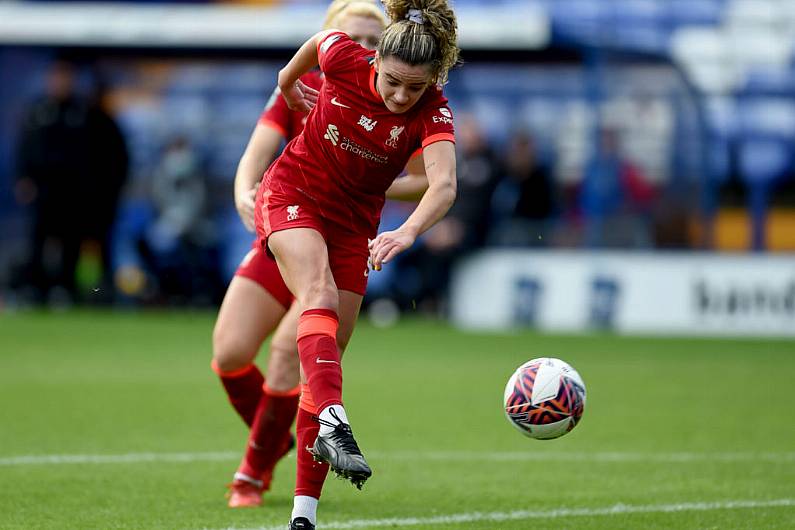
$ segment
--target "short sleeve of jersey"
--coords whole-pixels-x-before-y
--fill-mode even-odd
[[[290,138],[291,112],[282,96],[278,87],[277,87],[272,94],[261,114],[258,123],[272,127],[279,131],[284,138]]]
[[[324,74],[328,77],[333,77],[341,73],[355,68],[355,57],[367,52],[365,49],[357,43],[351,40],[347,34],[340,32],[333,32],[325,37],[318,45],[318,55],[319,65]]]
[[[421,122],[421,147],[424,148],[433,143],[440,141],[449,141],[455,143],[453,115],[447,100],[443,95],[441,89],[435,87],[428,90],[434,90],[436,94],[431,94],[427,101],[423,107],[420,118]]]

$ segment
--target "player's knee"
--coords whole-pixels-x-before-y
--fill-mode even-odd
[[[252,362],[255,353],[250,346],[233,333],[226,332],[222,329],[216,328],[213,334],[213,359],[218,369],[224,372],[237,370],[246,366]]]
[[[226,350],[220,350],[221,354],[214,354],[213,359],[218,370],[222,372],[233,372],[246,367],[252,363],[254,357],[239,349],[230,349]]]
[[[302,305],[307,308],[329,308],[336,311],[339,303],[338,296],[338,292],[335,285],[331,282],[324,279],[317,279],[309,284],[306,288]]]

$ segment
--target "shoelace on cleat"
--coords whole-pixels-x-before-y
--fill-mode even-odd
[[[346,453],[356,455],[363,456],[352,434],[352,430],[349,424],[343,423],[333,408],[330,411],[331,416],[338,422],[336,425],[317,416],[313,416],[313,419],[322,425],[328,426],[334,429],[330,436]]]

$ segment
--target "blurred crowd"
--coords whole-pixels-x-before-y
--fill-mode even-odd
[[[87,89],[78,87],[76,66],[65,61],[55,61],[49,68],[37,96],[20,115],[14,160],[16,203],[30,218],[27,242],[14,258],[5,298],[20,304],[80,304],[217,305],[235,268],[253,240],[234,213],[231,188],[234,167],[258,114],[245,110],[237,141],[228,126],[200,121],[205,102],[191,94],[177,94],[182,124],[156,134],[140,124],[162,118],[155,105],[139,103],[150,95],[119,106],[120,90],[107,91],[101,76],[93,76]],[[484,117],[464,104],[456,114],[459,196],[449,215],[382,272],[370,274],[368,301],[387,300],[395,310],[420,309],[444,315],[450,278],[455,264],[483,247],[566,248],[690,248],[698,245],[692,232],[692,211],[688,203],[673,197],[670,180],[659,176],[667,162],[655,163],[655,149],[641,144],[672,136],[671,116],[643,101],[624,114],[633,118],[625,121],[609,117],[623,115],[614,108],[586,128],[577,117],[556,116],[557,135],[540,139],[537,131],[517,120],[498,135]],[[388,203],[382,219],[381,230],[397,227],[413,208],[412,204]],[[232,142],[230,161],[207,160],[223,142]],[[636,117],[645,112],[642,132],[633,128]],[[258,91],[254,103],[261,107],[268,93]],[[204,146],[196,130],[210,130]],[[159,75],[157,68],[147,72],[148,83]],[[577,140],[583,129],[589,131],[584,141]],[[184,85],[197,84],[189,74]],[[203,76],[216,77],[210,68]],[[455,78],[449,88],[455,93]]]
[[[21,122],[16,160],[18,179],[15,185],[15,200],[32,211],[31,237],[27,257],[13,273],[11,284],[24,298],[35,303],[69,303],[78,299],[77,279],[79,274],[94,274],[94,288],[103,295],[112,290],[111,267],[111,237],[120,194],[127,177],[129,158],[124,138],[113,118],[104,108],[102,86],[97,84],[89,95],[80,95],[76,90],[76,73],[73,65],[63,60],[53,63],[45,79],[44,93],[32,102]],[[81,255],[91,257],[91,266],[84,259],[82,268],[93,267],[93,273],[78,269]]]
[[[494,146],[473,115],[465,113],[456,116],[457,144],[458,198],[447,216],[423,236],[418,244],[398,258],[388,280],[374,278],[369,293],[371,297],[383,297],[394,301],[403,310],[419,306],[432,312],[447,313],[446,296],[454,265],[469,254],[485,247],[535,248],[556,247],[583,248],[649,248],[658,243],[665,246],[668,242],[655,240],[655,225],[659,223],[654,208],[660,190],[622,154],[618,132],[612,129],[600,130],[599,147],[585,165],[583,174],[576,184],[562,183],[554,178],[554,171],[539,151],[532,134],[526,129],[513,130],[505,145]],[[411,208],[390,203],[385,214],[385,223],[396,226]],[[678,244],[687,245],[684,238]]]

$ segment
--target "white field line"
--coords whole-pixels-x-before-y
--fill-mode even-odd
[[[707,461],[730,462],[760,461],[785,462],[795,462],[795,452],[720,452],[710,453],[688,452],[661,453],[625,452],[515,452],[440,451],[424,451],[420,452],[398,451],[396,452],[368,452],[367,456],[373,459],[380,458],[384,460],[418,460],[512,462],[531,461],[564,462],[662,462],[666,463]]]
[[[349,529],[412,526],[427,526],[439,524],[462,524],[476,522],[499,522],[538,519],[554,519],[590,516],[612,516],[634,514],[687,512],[692,511],[711,511],[737,509],[750,509],[788,507],[795,507],[795,499],[777,499],[767,501],[737,500],[718,502],[702,502],[671,504],[641,505],[618,504],[600,508],[562,508],[546,510],[521,510],[506,512],[473,512],[427,517],[418,517],[339,521],[320,524],[317,528],[342,530]],[[283,530],[286,525],[252,528],[238,528],[230,527],[222,530]]]
[[[76,454],[26,455],[6,457],[0,457],[0,466],[52,465],[67,464],[116,464],[162,462],[175,463],[189,463],[205,461],[227,461],[241,458],[242,453],[228,452],[164,453],[145,453],[112,454]]]
[[[795,452],[718,452],[712,453],[684,452],[662,453],[624,452],[488,452],[466,451],[400,451],[396,452],[368,451],[368,460],[397,461],[513,462],[532,461],[557,462],[635,463],[748,462],[767,462],[782,463],[795,462]],[[0,457],[0,467],[9,466],[83,464],[126,464],[159,462],[166,463],[183,463],[225,461],[232,461],[240,458],[241,453],[229,451],[199,452],[157,453],[150,452],[119,454],[76,454],[24,455]]]

